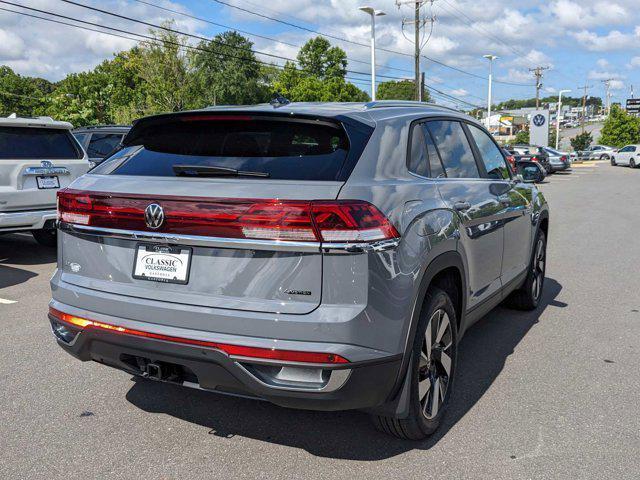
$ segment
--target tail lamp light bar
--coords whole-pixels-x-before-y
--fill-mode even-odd
[[[358,200],[333,200],[311,201],[268,199],[225,199],[190,197],[152,197],[145,195],[126,195],[98,192],[86,192],[66,189],[58,192],[58,210],[59,220],[72,224],[131,230],[230,238],[311,242],[367,242],[399,238],[399,233],[384,215],[373,204]],[[158,203],[163,208],[164,220],[158,228],[152,229],[145,223],[145,209],[152,203]]]
[[[289,350],[282,350],[256,347],[252,347],[199,340],[165,335],[139,330],[122,327],[61,312],[53,307],[49,307],[49,315],[57,321],[64,323],[81,330],[91,329],[105,331],[113,333],[153,339],[182,344],[211,348],[222,351],[230,356],[234,356],[268,360],[320,364],[345,364],[350,362],[340,355],[329,353],[306,352]]]
[[[58,216],[60,221],[73,224],[120,229],[206,236],[213,237],[310,242],[367,242],[397,238],[398,232],[385,216],[372,204],[359,200],[335,200],[309,201],[269,199],[225,199],[190,197],[151,197],[144,195],[123,195],[107,193],[86,192],[66,189],[58,192]],[[164,220],[158,228],[152,229],[145,223],[145,210],[153,202],[163,207]]]

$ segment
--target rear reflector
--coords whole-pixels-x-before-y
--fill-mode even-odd
[[[233,356],[292,362],[327,364],[343,364],[350,362],[339,355],[329,353],[306,352],[287,350],[280,350],[264,348],[243,346],[206,341],[164,335],[117,326],[68,314],[49,306],[49,314],[57,321],[62,322],[81,329],[93,329],[139,337],[148,338],[170,342],[216,349],[222,351],[228,355]]]
[[[59,220],[67,223],[108,228],[216,237],[311,242],[365,242],[397,238],[398,232],[385,216],[373,205],[365,201],[353,200],[318,201],[196,198],[184,197],[152,197],[140,195],[124,195],[104,193],[90,193],[72,190],[63,190],[58,193]],[[155,202],[163,208],[164,220],[157,228],[150,228],[145,221],[145,209]]]

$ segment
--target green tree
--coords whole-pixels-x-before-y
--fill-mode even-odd
[[[253,44],[246,38],[234,31],[228,31],[217,35],[211,41],[202,41],[199,45],[200,49],[193,54],[191,59],[194,72],[197,91],[197,102],[202,106],[220,104],[252,104],[267,100],[269,87],[264,80],[269,71],[262,69],[252,50]]]
[[[406,80],[381,82],[378,86],[376,97],[381,100],[415,100],[415,80],[404,79]],[[422,97],[424,101],[430,101],[430,96],[428,91],[425,87],[422,93]]]
[[[640,143],[640,118],[630,115],[618,105],[613,105],[609,116],[605,122],[601,132],[600,143],[620,148],[629,144],[636,144]]]
[[[528,145],[530,141],[530,135],[529,131],[521,130],[516,135],[514,140],[515,144]]]
[[[140,45],[140,59],[137,63],[137,73],[145,83],[145,95],[143,109],[145,114],[153,114],[165,112],[174,112],[200,106],[198,101],[194,99],[195,87],[194,76],[190,69],[189,59],[180,46],[187,44],[187,39],[183,36],[169,30],[160,29],[149,31],[155,40]],[[172,28],[173,22],[162,24],[166,28]]]
[[[23,116],[36,116],[45,114],[50,100],[49,96],[54,89],[54,85],[50,82],[41,78],[27,77],[16,74],[9,66],[0,66],[0,114],[5,116],[14,113]]]
[[[575,151],[579,151],[586,150],[593,141],[593,137],[592,137],[591,133],[585,131],[584,133],[579,134],[575,137],[570,140],[572,146]]]
[[[307,75],[312,75],[321,79],[332,78],[344,78],[346,74],[347,62],[346,52],[338,47],[332,47],[329,41],[322,37],[317,37],[306,42],[297,55],[297,59],[301,70]]]
[[[327,101],[360,102],[368,101],[369,97],[366,93],[345,80],[346,60],[346,54],[341,49],[331,46],[329,42],[319,37],[310,41],[301,48],[298,58],[300,65],[300,69],[292,62],[286,62],[284,67],[273,83],[273,91],[278,92],[291,101]]]

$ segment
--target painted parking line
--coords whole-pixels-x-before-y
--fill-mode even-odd
[[[17,301],[1,298],[0,299],[0,304],[7,304],[5,305],[13,304],[17,303]]]

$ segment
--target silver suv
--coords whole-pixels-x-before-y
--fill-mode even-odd
[[[291,104],[282,106],[228,107],[147,117],[136,122],[118,152],[59,194],[59,266],[53,278],[49,317],[59,345],[79,359],[96,361],[143,377],[223,393],[262,398],[282,406],[321,410],[364,409],[373,414],[378,428],[402,438],[420,439],[436,430],[451,398],[459,339],[472,324],[504,300],[518,309],[536,309],[544,283],[548,206],[539,190],[512,177],[501,151],[489,134],[474,119],[441,107],[409,102],[376,102],[365,104]]]
[[[86,154],[70,132],[72,125],[66,122],[56,121],[49,117],[20,118],[13,114],[8,117],[0,117],[0,233],[23,232],[31,232],[38,243],[55,248],[56,242],[56,191],[67,186],[90,168]]]

